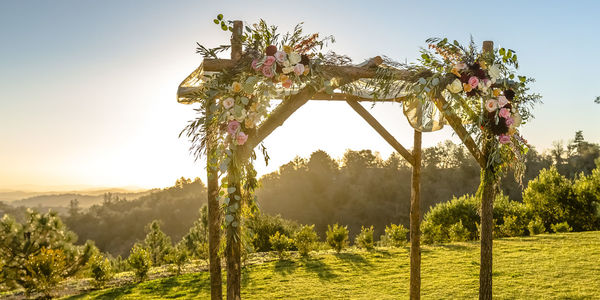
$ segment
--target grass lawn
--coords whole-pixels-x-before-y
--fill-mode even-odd
[[[409,263],[408,248],[392,249],[385,248],[369,252],[355,249],[344,251],[340,254],[325,252],[314,253],[307,259],[295,257],[290,259],[249,266],[243,271],[242,292],[244,299],[408,299]],[[494,299],[600,299],[600,232],[577,233],[547,234],[532,237],[508,238],[494,241]],[[427,299],[476,299],[478,294],[479,248],[478,242],[423,246],[422,257],[422,298]],[[166,278],[74,296],[67,299],[142,299],[189,298],[209,299],[209,275],[205,272]]]

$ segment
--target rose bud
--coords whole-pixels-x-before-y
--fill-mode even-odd
[[[273,56],[277,51],[277,47],[273,45],[269,45],[265,50],[266,55],[269,56]]]

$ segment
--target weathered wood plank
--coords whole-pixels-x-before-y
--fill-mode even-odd
[[[396,140],[369,112],[361,105],[356,101],[349,98],[346,102],[374,129],[401,155],[413,166],[415,162],[413,155]]]
[[[414,163],[412,167],[410,214],[410,299],[415,300],[420,299],[421,275],[421,259],[420,236],[420,201],[421,195],[420,191],[421,175],[421,155],[422,133],[416,130],[414,132],[414,142],[412,155],[414,159]]]

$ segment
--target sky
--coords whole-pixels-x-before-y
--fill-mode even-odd
[[[520,61],[519,73],[537,79],[531,89],[543,96],[543,103],[535,108],[535,119],[524,126],[523,135],[540,151],[551,148],[553,141],[572,139],[576,130],[582,130],[587,141],[600,143],[600,106],[592,101],[600,94],[598,50],[600,43],[598,38],[600,1],[225,1],[156,1],[106,0],[6,1],[0,2],[0,189],[119,187],[161,188],[171,186],[178,177],[205,177],[204,163],[190,155],[188,141],[177,136],[187,122],[195,117],[192,105],[177,104],[175,96],[179,83],[201,63],[202,57],[195,53],[195,42],[212,46],[228,43],[230,37],[211,22],[217,14],[251,23],[263,19],[285,32],[301,21],[306,31],[335,36],[336,42],[329,49],[350,56],[357,63],[377,55],[386,55],[398,61],[414,62],[428,37],[445,37],[467,43],[471,35],[479,45],[483,40],[493,40],[497,46],[515,49]],[[260,160],[256,165],[260,175],[270,172],[297,156],[306,157],[320,148],[339,159],[347,149],[372,149],[385,158],[394,150],[343,102],[313,101],[301,108],[265,141],[271,160],[267,167]],[[412,147],[412,132],[398,104],[366,105],[370,110],[407,149]],[[432,146],[447,139],[458,141],[448,128],[438,132],[423,134],[423,147]]]

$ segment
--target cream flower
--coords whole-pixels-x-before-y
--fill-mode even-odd
[[[462,91],[463,89],[462,83],[461,83],[459,79],[455,79],[452,83],[447,85],[446,88],[452,93],[458,93]]]
[[[275,59],[276,57],[277,62],[282,63],[285,61],[287,54],[283,51],[277,51],[274,55]]]
[[[291,52],[288,56],[289,61],[291,65],[294,65],[300,62],[301,60],[301,55],[296,52]]]
[[[223,99],[221,103],[224,108],[226,109],[230,109],[234,105],[235,101],[233,98],[229,97],[230,98]]]
[[[507,103],[508,105],[508,99],[504,96],[499,96],[498,99],[498,103],[499,107],[504,107]]]
[[[288,74],[294,71],[294,67],[284,67],[283,69],[282,67],[282,71],[284,74]]]
[[[303,64],[296,64],[293,70],[294,70],[294,73],[299,76],[303,74],[304,73],[304,69],[305,69]]]
[[[237,93],[241,91],[242,89],[242,85],[238,82],[233,82],[231,88],[234,93]]]
[[[494,64],[488,68],[488,73],[493,83],[495,83],[496,80],[500,78],[500,68],[495,64]]]
[[[486,100],[485,107],[488,112],[493,112],[497,110],[498,106],[498,102],[496,100],[492,99],[491,99],[487,101]]]

